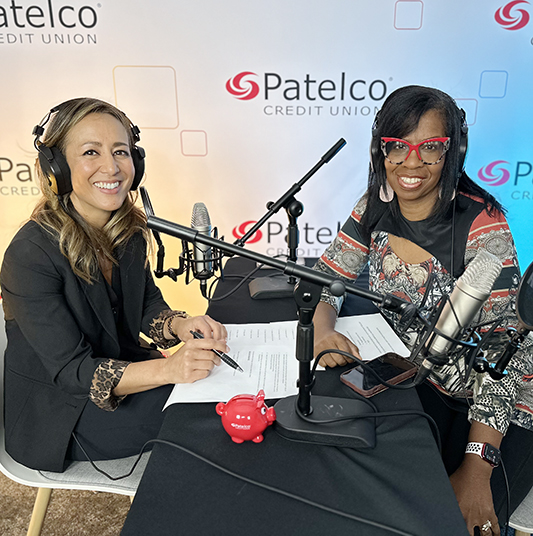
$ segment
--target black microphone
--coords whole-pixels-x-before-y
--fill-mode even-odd
[[[207,298],[207,280],[214,275],[212,257],[212,250],[210,246],[195,243],[193,249],[194,261],[192,264],[193,274],[195,278],[200,280],[200,288],[203,296]],[[211,221],[206,207],[204,203],[199,202],[194,204],[191,221],[191,228],[201,234],[207,236],[211,236]]]
[[[424,358],[414,381],[415,385],[421,384],[429,375],[436,365],[445,365],[448,360],[446,353],[454,343],[454,339],[465,329],[470,325],[491,293],[492,288],[502,269],[502,263],[497,257],[485,250],[481,250],[469,264],[462,275],[458,280],[449,299],[444,305],[436,324],[435,329],[423,351]]]

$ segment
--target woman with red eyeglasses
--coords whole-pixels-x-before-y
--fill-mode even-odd
[[[470,179],[464,170],[468,131],[465,115],[450,96],[436,89],[418,86],[407,86],[397,90],[388,97],[376,118],[372,131],[371,162],[367,190],[336,237],[317,262],[316,269],[353,282],[368,265],[370,288],[383,294],[392,294],[412,302],[423,312],[432,312],[443,296],[449,295],[468,264],[483,250],[497,257],[503,268],[475,322],[489,327],[495,319],[504,316],[499,328],[491,334],[485,356],[492,362],[499,358],[508,339],[504,328],[517,322],[513,305],[520,273],[513,240],[500,202]],[[443,459],[470,534],[500,535],[500,527],[533,486],[533,386],[530,380],[533,369],[532,341],[527,339],[507,367],[507,375],[499,381],[473,371],[468,375],[451,362],[435,368],[417,390],[424,408],[436,421],[441,432]],[[353,361],[333,350],[340,350],[359,357],[359,350],[349,339],[335,331],[335,322],[343,302],[325,288],[315,314],[315,355],[332,348],[321,359],[321,364],[330,367],[346,365]],[[397,314],[382,310],[391,323],[400,332],[400,320]],[[508,513],[505,479],[501,459],[510,483],[510,509]],[[413,346],[417,334],[406,332],[403,336]]]

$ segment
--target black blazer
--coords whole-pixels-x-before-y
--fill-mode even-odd
[[[55,471],[64,471],[65,456],[72,431],[87,401],[93,375],[98,365],[106,359],[120,357],[120,348],[111,306],[103,278],[91,285],[74,275],[65,256],[61,254],[56,240],[35,222],[28,222],[16,235],[5,253],[0,276],[8,342],[5,358],[5,375],[4,386],[6,449],[15,460],[31,468]],[[140,331],[148,335],[151,320],[168,307],[145,264],[146,244],[139,233],[131,239],[121,253],[119,261],[123,299],[125,329],[133,344],[138,344]]]

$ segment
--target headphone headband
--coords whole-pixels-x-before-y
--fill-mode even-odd
[[[33,128],[32,133],[35,136],[34,141],[34,145],[38,153],[39,163],[42,170],[48,179],[50,187],[56,195],[61,196],[72,191],[71,172],[65,157],[57,146],[47,146],[42,143],[39,138],[44,134],[46,125],[50,120],[52,115],[60,110],[68,101],[66,101],[52,108],[41,122]],[[130,190],[136,190],[140,183],[144,174],[145,166],[145,152],[143,148],[136,145],[140,140],[140,130],[137,126],[130,122],[130,131],[134,144],[131,150],[131,154],[135,171],[134,178]]]

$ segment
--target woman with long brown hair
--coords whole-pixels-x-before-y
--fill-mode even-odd
[[[56,106],[35,130],[38,155],[36,166],[43,195],[26,224],[17,233],[5,253],[0,279],[8,342],[5,358],[5,408],[6,448],[16,461],[33,468],[62,472],[68,460],[107,459],[137,454],[146,441],[156,436],[162,420],[162,409],[173,385],[204,379],[220,361],[212,350],[226,351],[226,328],[207,316],[189,317],[185,312],[171,310],[153,281],[147,257],[150,242],[144,213],[135,205],[136,190],[144,174],[144,150],[137,146],[139,131],[121,110],[101,100],[79,97]],[[183,341],[183,345],[166,359],[155,347],[167,349]],[[190,330],[202,332],[204,339],[194,341]],[[152,340],[152,345],[139,341],[141,331]]]

